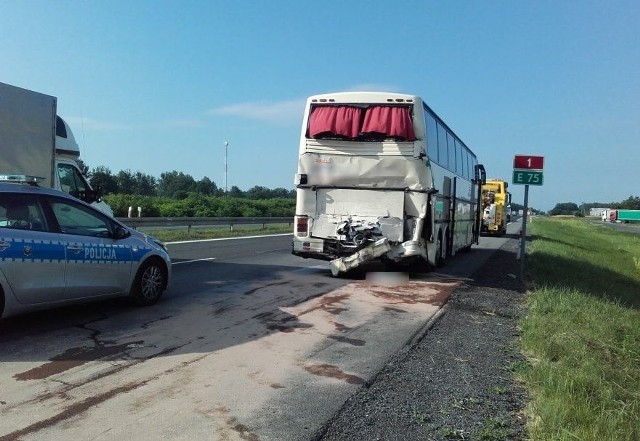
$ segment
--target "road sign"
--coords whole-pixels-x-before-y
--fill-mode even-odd
[[[540,170],[513,170],[513,178],[512,180],[513,184],[535,185],[542,186],[543,184],[543,172]]]
[[[540,156],[524,155],[515,155],[514,160],[514,164],[513,169],[543,170],[544,157]]]

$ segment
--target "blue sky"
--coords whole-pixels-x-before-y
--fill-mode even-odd
[[[105,166],[115,173],[121,170],[139,171],[158,177],[165,171],[181,171],[199,179],[206,176],[224,187],[224,141],[228,142],[228,185],[246,190],[256,185],[293,189],[303,104],[308,95],[335,91],[375,89],[420,95],[474,151],[490,177],[511,180],[514,154],[545,156],[544,186],[530,188],[529,206],[547,211],[560,202],[615,202],[640,194],[640,11],[639,1],[465,1],[389,0],[151,1],[72,1],[0,0],[0,81],[58,97],[58,112],[71,126],[82,150],[82,158],[90,167]],[[513,201],[522,203],[524,186],[512,185]]]

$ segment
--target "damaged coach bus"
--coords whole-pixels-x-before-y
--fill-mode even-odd
[[[303,121],[296,178],[297,196],[292,253],[301,257],[330,260],[332,274],[336,276],[368,261],[379,258],[391,262],[401,263],[424,262],[426,268],[441,266],[444,260],[478,241],[481,217],[480,208],[481,186],[486,179],[484,167],[478,164],[476,156],[436,114],[418,96],[379,92],[345,92],[312,96],[307,101]]]

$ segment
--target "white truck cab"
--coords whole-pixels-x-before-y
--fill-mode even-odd
[[[94,190],[79,169],[77,161],[80,155],[79,147],[68,124],[57,115],[57,98],[0,82],[0,175],[15,175],[36,176],[42,178],[42,186],[61,190],[92,205],[109,216],[113,216],[113,211],[101,198],[99,192]]]
[[[60,117],[56,115],[55,158],[56,172],[54,177],[55,181],[54,187],[61,190],[89,203],[109,216],[113,217],[113,212],[110,206],[102,200],[99,193],[94,191],[80,171],[76,161],[80,155],[79,147],[71,130],[67,123]]]

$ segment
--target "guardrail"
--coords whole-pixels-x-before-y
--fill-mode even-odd
[[[186,227],[190,230],[193,226],[223,226],[228,225],[231,231],[237,225],[262,225],[263,229],[267,224],[293,224],[293,217],[130,217],[119,217],[117,220],[128,226],[135,228],[143,227]]]

